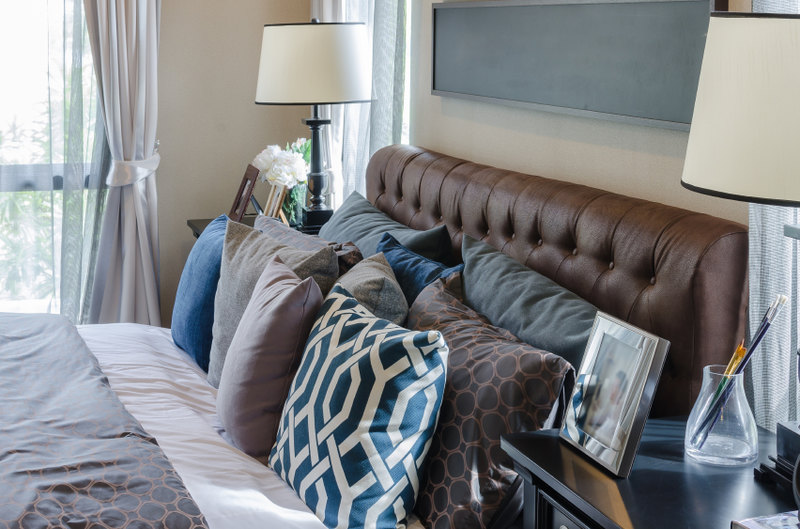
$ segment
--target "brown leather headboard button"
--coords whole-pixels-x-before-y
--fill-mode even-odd
[[[460,258],[460,244],[464,232],[487,243],[571,290],[604,311],[669,340],[672,344],[653,408],[653,416],[688,414],[700,388],[702,366],[711,363],[726,363],[743,334],[747,286],[747,231],[742,225],[711,216],[583,186],[486,166],[411,146],[389,146],[374,153],[367,170],[367,199],[394,219],[416,229],[427,229],[444,222],[448,227],[455,257]]]

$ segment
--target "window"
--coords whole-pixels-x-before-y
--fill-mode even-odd
[[[88,175],[95,146],[97,118],[97,93],[81,2],[67,1],[28,0],[24,2],[0,2],[0,59],[6,78],[0,85],[0,311],[35,312],[59,312],[64,235],[77,230],[83,231],[82,221],[89,203]],[[72,227],[73,220],[79,217],[79,227]],[[65,214],[69,216],[70,227],[65,226]]]

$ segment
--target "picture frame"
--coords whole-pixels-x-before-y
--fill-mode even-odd
[[[289,226],[289,222],[283,211],[283,205],[288,193],[289,189],[280,184],[269,183],[270,190],[262,214],[270,217],[277,218],[287,226]]]
[[[257,168],[250,164],[248,164],[229,214],[228,217],[237,222],[241,222],[251,198],[259,172]]]
[[[670,344],[665,340],[605,313],[598,312],[596,316],[563,421],[560,437],[616,476],[624,478],[630,473],[644,426],[648,416]]]

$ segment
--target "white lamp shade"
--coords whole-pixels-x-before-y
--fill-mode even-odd
[[[256,96],[256,104],[283,104],[306,105],[364,102],[371,100],[371,79],[366,26],[359,23],[307,23],[299,24],[268,25],[264,27]]]
[[[791,16],[716,13],[711,15],[681,184],[692,190],[722,197],[761,203],[800,206],[800,18]]]

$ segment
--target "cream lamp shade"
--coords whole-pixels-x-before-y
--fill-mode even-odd
[[[369,102],[371,98],[371,78],[366,26],[362,23],[326,23],[312,22],[296,24],[277,24],[264,26],[256,95],[256,104],[279,105],[310,105]]]
[[[691,190],[720,197],[759,203],[789,206],[800,206],[800,17],[791,15],[773,15],[742,13],[712,13],[704,53],[681,184]]]

